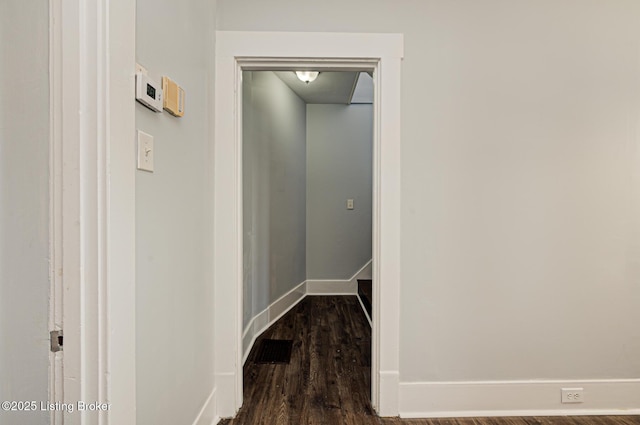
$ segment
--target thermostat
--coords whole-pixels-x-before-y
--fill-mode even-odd
[[[161,85],[142,73],[141,71],[136,74],[136,100],[156,112],[162,112],[163,106],[163,91]]]

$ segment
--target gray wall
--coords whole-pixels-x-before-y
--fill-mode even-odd
[[[253,72],[243,72],[243,141],[244,285],[243,326],[275,300],[306,279],[305,251],[306,235],[306,202],[305,197],[306,187],[306,114],[305,103],[286,86],[274,73],[269,71]]]
[[[402,63],[401,184],[400,381],[465,381],[552,378],[563,379],[640,378],[640,264],[640,176],[637,121],[640,104],[640,62],[638,58],[640,2],[633,0],[590,1],[410,0],[401,3],[378,0],[303,2],[291,0],[219,0],[218,5],[218,30],[397,32],[405,34],[405,55]]]
[[[0,342],[0,400],[25,400],[46,401],[48,397],[48,361],[49,233],[49,30],[48,0],[3,0],[0,4]],[[47,412],[23,413],[10,413],[0,410],[0,423],[10,423],[16,425],[49,424]]]
[[[372,160],[373,108],[371,104],[349,105],[329,105],[309,104],[307,111],[307,279],[349,279],[372,258]],[[354,210],[346,210],[346,199],[354,199]]]
[[[210,167],[210,125],[213,113],[209,95],[214,79],[212,67],[213,43],[214,2],[203,0],[174,1],[168,0],[137,0],[136,43],[137,60],[157,79],[167,74],[186,90],[185,117],[177,118],[167,113],[157,114],[136,103],[136,127],[155,136],[155,173],[136,171],[136,218],[137,422],[141,424],[192,424],[213,389],[213,301],[211,236],[213,215],[211,201],[213,171]]]

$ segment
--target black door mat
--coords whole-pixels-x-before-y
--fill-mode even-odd
[[[255,360],[253,361],[258,364],[289,364],[291,355],[293,340],[284,340],[262,339],[260,342]]]

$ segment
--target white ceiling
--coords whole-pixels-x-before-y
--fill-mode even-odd
[[[308,104],[339,104],[362,103],[373,103],[373,81],[367,73],[339,71],[330,71],[320,72],[316,80],[307,84],[299,80],[293,71],[275,71],[274,73],[293,91]]]

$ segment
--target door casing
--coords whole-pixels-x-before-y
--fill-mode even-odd
[[[242,364],[243,249],[242,210],[242,70],[302,70],[307,69],[323,71],[373,71],[375,93],[374,106],[373,177],[373,235],[372,242],[374,315],[372,333],[372,405],[381,416],[398,416],[399,358],[400,217],[400,75],[403,52],[403,36],[399,34],[231,32],[219,31],[216,36],[214,175],[215,214],[214,219],[215,348],[215,374],[218,417],[232,417],[243,404]]]
[[[135,360],[135,170],[133,166],[135,123],[134,103],[135,39],[135,0],[50,1],[50,144],[50,330],[64,329],[64,351],[50,355],[50,401],[74,404],[79,402],[111,404],[111,409],[98,411],[51,411],[51,423],[70,425],[134,425],[136,421]]]

